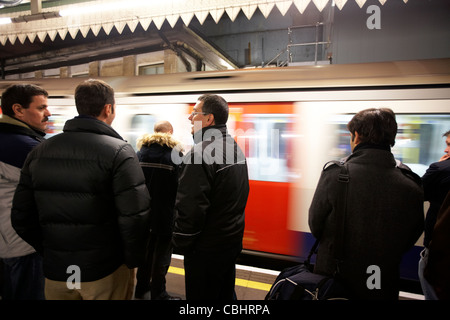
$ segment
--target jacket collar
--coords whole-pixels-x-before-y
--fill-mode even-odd
[[[212,136],[216,136],[219,131],[221,135],[221,136],[225,136],[227,133],[227,129],[226,124],[222,124],[220,125],[216,125],[205,127],[198,131],[194,133],[193,137],[194,139],[194,143],[196,144],[203,141],[203,140],[207,140],[210,141],[212,137]]]
[[[340,163],[344,163],[350,160],[354,162],[374,163],[382,165],[395,167],[397,164],[395,159],[393,155],[390,151],[385,148],[367,147],[363,147],[357,148],[358,146],[354,148],[354,152],[347,157],[342,159]]]
[[[99,120],[94,117],[81,115],[69,120],[65,123],[63,131],[66,132],[87,132],[106,135],[120,139],[124,140],[113,128],[104,122]]]
[[[10,116],[3,114],[0,120],[0,131],[4,132],[8,132],[15,133],[36,137],[40,140],[46,135],[46,133],[30,126],[26,123],[20,120]]]
[[[156,132],[152,134],[146,134],[139,139],[138,138],[137,144],[137,148],[141,150],[141,147],[149,147],[153,145],[158,145],[162,147],[167,147],[171,149],[177,148],[181,151],[182,151],[182,147],[179,141],[175,140],[171,134],[167,133]]]
[[[390,153],[391,149],[389,145],[382,145],[366,143],[360,143],[354,148],[354,152],[358,151],[356,150],[367,149],[375,149],[389,151]]]

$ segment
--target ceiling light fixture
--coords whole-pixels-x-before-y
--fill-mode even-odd
[[[11,19],[12,18],[6,17],[2,17],[4,18],[0,18],[0,25],[8,24],[12,22]]]

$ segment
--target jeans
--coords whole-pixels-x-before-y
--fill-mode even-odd
[[[4,277],[3,296],[3,300],[44,300],[44,278],[42,262],[42,258],[38,253],[34,253],[21,257],[7,258],[3,258]]]

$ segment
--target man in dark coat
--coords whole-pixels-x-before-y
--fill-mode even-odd
[[[181,165],[178,191],[176,201],[176,213],[173,240],[174,245],[184,256],[186,300],[232,300],[235,296],[235,264],[242,247],[245,219],[244,213],[249,192],[249,186],[247,166],[244,154],[232,137],[227,132],[226,124],[228,117],[228,104],[222,97],[215,95],[202,95],[198,100],[190,117],[195,144],[185,157]]]
[[[397,127],[394,113],[389,109],[367,109],[356,114],[347,126],[351,134],[352,153],[345,161],[348,170],[349,180],[347,185],[346,210],[343,214],[344,218],[344,230],[339,227],[336,219],[337,211],[344,209],[336,207],[342,184],[337,180],[341,171],[339,166],[333,164],[325,167],[320,178],[309,212],[309,225],[312,233],[320,242],[315,271],[321,274],[332,275],[338,270],[339,278],[349,291],[352,299],[398,299],[399,289],[399,266],[403,254],[413,246],[423,231],[423,193],[419,178],[407,168],[399,169],[389,147],[394,146]],[[336,234],[345,236],[342,255],[334,251]],[[336,263],[335,254],[339,255],[340,263]]]
[[[143,262],[147,237],[150,200],[142,171],[134,149],[110,126],[115,117],[115,102],[113,89],[103,81],[88,80],[78,85],[75,91],[75,101],[79,116],[66,122],[63,132],[43,142],[30,153],[21,172],[20,181],[14,196],[11,218],[13,227],[21,237],[36,249],[44,258],[45,291],[46,299],[131,299],[133,291],[134,269]]]
[[[19,84],[10,86],[3,92],[1,102],[3,115],[0,119],[0,257],[4,266],[4,277],[0,276],[4,280],[2,299],[7,300],[25,300],[44,299],[44,277],[42,267],[42,258],[31,246],[18,236],[11,224],[11,209],[14,192],[19,182],[20,171],[29,152],[44,140],[45,132],[48,127],[48,121],[51,114],[48,108],[48,95],[47,91],[37,86],[29,84],[23,85]]]
[[[424,295],[426,300],[435,300],[438,298],[423,276],[423,272],[427,264],[428,256],[428,249],[432,238],[433,232],[437,219],[438,213],[442,205],[447,194],[450,190],[450,131],[448,131],[442,135],[446,138],[446,146],[445,153],[438,161],[431,164],[425,173],[422,178],[423,184],[425,201],[430,201],[430,206],[426,215],[425,223],[424,246],[419,263],[419,277]]]
[[[137,281],[135,293],[135,299],[147,299],[149,292],[151,300],[179,300],[180,298],[170,296],[166,290],[166,276],[171,260],[171,255],[173,250],[171,242],[173,229],[175,199],[178,185],[178,167],[172,160],[172,152],[182,151],[179,143],[172,138],[173,128],[169,121],[160,121],[155,124],[153,134],[147,134],[138,140],[137,146],[139,150],[137,154],[145,177],[151,200],[151,207],[150,236],[145,263],[138,268],[136,277]]]
[[[429,254],[427,264],[424,271],[424,276],[433,288],[436,298],[440,300],[450,300],[450,275],[448,271],[450,270],[450,250],[449,246],[450,240],[450,191],[449,191],[443,203],[439,212],[435,226],[433,230],[432,239],[429,244]]]

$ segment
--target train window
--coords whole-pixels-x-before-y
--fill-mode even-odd
[[[247,114],[242,116],[241,122],[236,124],[236,130],[235,135],[237,141],[243,150],[247,159],[249,171],[249,179],[255,180],[281,182],[285,182],[289,181],[290,175],[289,165],[291,156],[290,141],[293,123],[292,116],[287,114]]]
[[[395,146],[391,149],[395,158],[408,165],[417,175],[422,176],[431,163],[438,161],[444,153],[445,145],[442,135],[450,129],[450,115],[446,114],[397,114],[396,117],[398,125],[398,129]],[[335,129],[337,140],[334,145],[331,156],[337,160],[351,153],[349,140],[350,136],[346,126],[354,115],[336,115],[332,122],[336,126]]]
[[[160,63],[162,64],[157,64],[143,65],[138,67],[138,75],[149,75],[160,74],[164,74],[164,63]]]
[[[71,77],[74,78],[79,78],[88,77],[89,75],[89,73],[87,72],[85,73],[81,73],[71,74]]]
[[[49,119],[49,124],[48,129],[47,129],[45,138],[47,139],[53,136],[62,132],[64,127],[65,123],[68,119],[66,115],[56,114],[57,113],[52,113],[52,115]]]
[[[138,138],[140,138],[143,134],[148,133],[153,133],[153,129],[157,119],[154,115],[150,114],[135,114],[131,119],[131,123],[130,130],[127,134],[127,138],[128,142],[132,145],[135,150],[137,150],[136,143]]]
[[[78,113],[73,105],[71,101],[64,101],[49,99],[49,109],[52,115],[49,118],[49,125],[47,129],[45,138],[47,139],[53,136],[63,132],[63,129],[65,125],[66,121],[71,119],[78,115]]]

